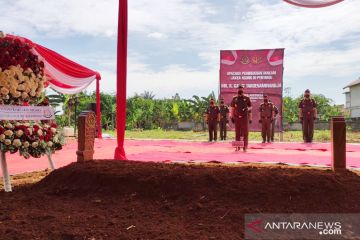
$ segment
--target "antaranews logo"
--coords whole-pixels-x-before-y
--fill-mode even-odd
[[[318,221],[314,222],[304,221],[303,222],[297,221],[283,221],[277,222],[273,221],[273,222],[269,221],[271,222],[266,222],[264,228],[266,230],[305,230],[303,231],[310,230],[318,230],[320,236],[321,235],[340,235],[342,234],[341,227],[341,222],[328,222]]]
[[[328,214],[323,214],[245,214],[244,229],[244,233],[245,239],[251,239],[255,240],[266,239],[292,240],[303,239],[312,239],[310,240],[319,239],[349,239],[348,236],[357,236],[356,240],[360,235],[360,214]]]
[[[257,233],[261,233],[263,230],[262,225],[262,221],[261,219],[257,219],[251,222],[246,225],[247,227],[248,228],[252,230],[253,232]]]

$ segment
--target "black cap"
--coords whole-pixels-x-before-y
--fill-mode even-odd
[[[241,84],[239,84],[238,89],[243,89],[245,87]]]
[[[269,96],[267,95],[263,95],[263,98],[267,98]]]
[[[310,91],[311,90],[307,89],[306,88],[305,93],[310,93]]]

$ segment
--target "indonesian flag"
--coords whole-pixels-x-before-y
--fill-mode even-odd
[[[291,4],[302,7],[314,8],[318,8],[325,7],[339,3],[343,1],[344,0],[282,0],[284,1]]]

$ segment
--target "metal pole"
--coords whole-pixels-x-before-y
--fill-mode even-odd
[[[5,192],[11,192],[12,190],[12,188],[8,171],[7,167],[6,158],[5,152],[4,152],[0,150],[1,154],[1,163],[3,178]]]
[[[50,167],[52,171],[56,169],[56,168],[51,156],[51,152],[49,151],[48,150],[47,155]]]

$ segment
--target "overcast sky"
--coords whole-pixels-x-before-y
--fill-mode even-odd
[[[348,0],[330,7],[318,9],[309,9],[296,7],[278,0],[129,0],[128,96],[150,90],[159,98],[172,96],[178,92],[182,98],[194,95],[207,95],[212,91],[218,92],[219,49],[248,49],[285,48],[284,73],[284,87],[291,87],[291,95],[297,96],[307,88],[311,89],[313,93],[322,93],[340,104],[344,103],[343,87],[360,76],[360,0]],[[116,87],[116,49],[118,0],[55,0],[0,0],[1,11],[0,18],[0,29],[6,32],[26,37],[88,67],[100,72],[102,76],[101,91],[114,92]],[[95,89],[93,84],[89,90]]]

